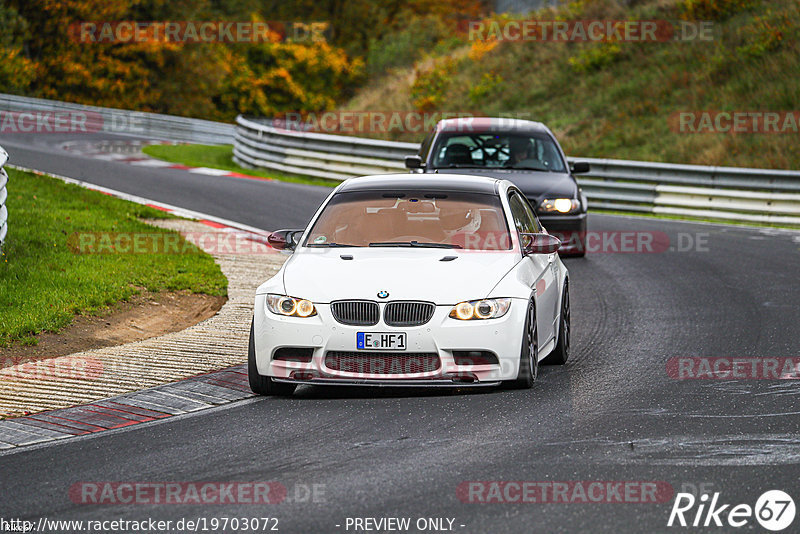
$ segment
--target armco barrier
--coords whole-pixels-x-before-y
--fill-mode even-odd
[[[650,213],[789,225],[800,225],[800,171],[705,166],[590,158],[569,158],[571,163],[578,160],[590,163],[591,173],[579,176],[579,183],[588,198],[590,209]],[[243,167],[264,168],[294,174],[338,180],[368,174],[406,172],[403,157],[416,153],[420,145],[355,137],[304,132],[276,127],[268,120],[249,119],[241,116],[236,121],[234,144],[234,160]]]
[[[242,166],[268,168],[294,174],[339,180],[354,176],[382,173],[406,172],[403,157],[417,152],[419,144],[391,142],[354,137],[330,135],[286,130],[238,117],[234,145],[234,160]]]
[[[8,230],[8,212],[6,204],[8,176],[4,167],[4,166],[8,159],[8,153],[0,146],[0,249],[2,249]]]
[[[164,140],[202,144],[232,144],[234,134],[234,126],[230,124],[168,115],[100,107],[5,94],[0,94],[0,112],[7,112],[16,114],[35,113],[68,113],[85,118],[86,129],[88,133],[98,132],[140,137],[145,139]],[[23,127],[31,123],[34,119],[26,123],[21,120]]]

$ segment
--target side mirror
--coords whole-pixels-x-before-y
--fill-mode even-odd
[[[572,166],[572,173],[577,174],[588,173],[590,170],[590,164],[587,162],[575,162]]]
[[[271,247],[277,250],[294,250],[298,243],[297,240],[302,234],[304,230],[288,229],[274,231],[268,235],[267,240]]]
[[[425,165],[419,155],[411,155],[405,157],[405,167],[408,169],[421,169],[425,167]]]
[[[558,238],[552,235],[544,233],[522,233],[520,236],[523,252],[525,255],[532,254],[550,254],[556,252],[561,247],[562,243]]]

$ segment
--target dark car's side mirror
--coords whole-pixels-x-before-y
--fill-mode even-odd
[[[277,250],[294,250],[298,244],[298,240],[301,236],[304,230],[290,229],[283,229],[285,230],[280,230],[270,233],[267,239],[270,246]]]
[[[590,170],[590,164],[587,162],[576,162],[572,164],[572,173],[577,174],[588,173]]]
[[[425,165],[422,160],[420,156],[416,155],[405,156],[405,167],[408,169],[421,169],[425,167]]]
[[[532,254],[550,254],[556,252],[561,247],[562,243],[557,237],[544,233],[521,233],[520,236],[523,252],[525,255]]]

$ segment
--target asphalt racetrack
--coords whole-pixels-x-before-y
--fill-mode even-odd
[[[22,449],[0,455],[0,516],[37,519],[156,519],[259,517],[277,517],[280,532],[355,532],[353,518],[439,518],[445,521],[423,523],[465,533],[500,532],[639,532],[702,531],[666,527],[676,492],[719,493],[719,503],[755,505],[760,494],[776,488],[797,496],[800,466],[800,383],[787,375],[784,380],[741,378],[700,380],[676,376],[677,358],[777,358],[798,356],[800,232],[591,214],[589,226],[592,232],[643,233],[659,236],[658,252],[620,253],[601,249],[582,259],[565,259],[571,278],[573,334],[571,359],[565,367],[543,367],[533,390],[442,391],[300,388],[292,398],[257,398],[154,423]],[[19,136],[0,139],[14,164],[48,171],[269,230],[303,226],[329,189],[286,183],[198,175],[175,169],[154,169],[72,155],[61,149],[58,136]],[[82,504],[69,497],[76,482],[197,482],[276,481],[287,489],[286,499],[280,504]],[[628,496],[627,502],[586,501],[570,493],[569,502],[518,502],[514,492],[488,503],[473,502],[487,497],[491,481],[542,482],[541,488],[600,482],[658,483],[658,503]],[[709,531],[763,531],[753,517],[744,529],[718,528]],[[697,506],[685,517],[693,521]]]

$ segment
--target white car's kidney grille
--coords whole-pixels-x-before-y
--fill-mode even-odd
[[[378,323],[380,315],[378,304],[372,301],[352,300],[347,301],[340,301],[331,303],[331,310],[334,317],[337,322],[344,324],[356,326],[371,326]]]
[[[399,353],[331,351],[326,353],[325,364],[328,369],[345,372],[365,374],[394,375],[405,375],[437,371],[441,364],[437,353]]]
[[[395,301],[387,304],[384,311],[384,321],[387,325],[403,327],[408,326],[418,326],[426,324],[432,317],[435,310],[435,304],[429,302],[415,301]]]

